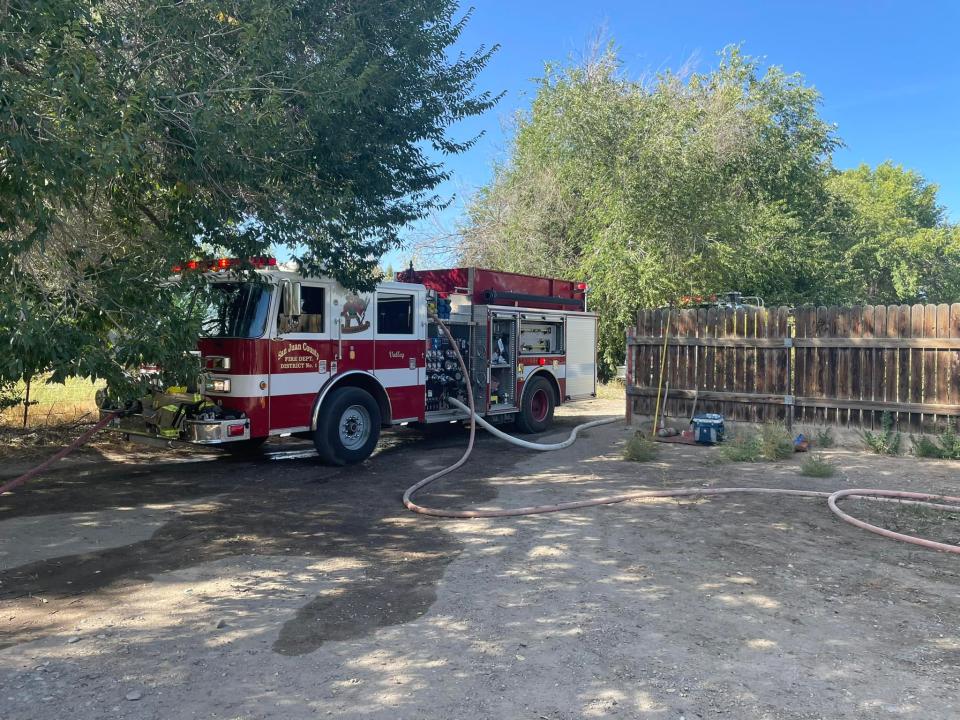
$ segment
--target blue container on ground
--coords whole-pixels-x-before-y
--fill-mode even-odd
[[[723,415],[714,413],[705,413],[694,417],[692,422],[693,428],[693,433],[695,442],[703,444],[715,444],[723,441],[725,432]]]

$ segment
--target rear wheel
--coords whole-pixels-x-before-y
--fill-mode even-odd
[[[313,439],[318,454],[323,462],[340,466],[361,462],[372,454],[379,440],[381,417],[379,405],[371,395],[360,388],[345,387],[333,390],[326,399],[319,413],[317,427]]]
[[[552,423],[556,400],[553,388],[549,381],[542,377],[534,377],[525,384],[520,411],[516,419],[516,424],[519,430],[524,433],[537,433],[542,432],[549,428]]]

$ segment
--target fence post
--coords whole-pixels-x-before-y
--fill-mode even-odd
[[[633,408],[634,398],[630,394],[630,389],[633,383],[633,376],[634,356],[637,350],[637,346],[631,344],[631,341],[634,337],[636,333],[636,327],[628,327],[627,332],[625,365],[625,374],[624,383],[625,387],[626,407],[625,419],[628,427],[632,425]]]
[[[793,337],[787,337],[783,339],[784,348],[786,355],[786,388],[787,392],[784,397],[785,403],[785,419],[788,430],[792,431],[794,416],[794,401],[793,366],[792,359],[793,341]]]

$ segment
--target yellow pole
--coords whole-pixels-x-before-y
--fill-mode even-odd
[[[657,424],[660,413],[661,397],[662,390],[665,371],[667,342],[669,335],[669,331],[671,315],[671,310],[668,306],[667,313],[667,318],[664,330],[664,340],[661,353],[661,365],[658,386],[656,405],[653,423],[652,433],[655,435],[657,432]]]

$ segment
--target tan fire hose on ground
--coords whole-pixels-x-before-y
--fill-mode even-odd
[[[489,429],[494,428],[476,413],[472,388],[469,379],[466,384],[468,407],[457,401],[451,403],[469,412],[470,430],[468,445],[464,453],[454,464],[430,475],[407,489],[403,496],[403,504],[414,513],[444,518],[494,518],[535,515],[654,498],[685,497],[701,497],[734,494],[757,494],[826,499],[829,509],[843,521],[885,537],[948,553],[960,553],[960,546],[899,533],[859,520],[839,509],[837,501],[849,497],[859,497],[873,500],[890,501],[960,513],[960,497],[922,493],[875,489],[847,489],[833,492],[754,487],[714,488],[690,488],[638,491],[603,497],[552,504],[503,509],[479,510],[449,510],[423,506],[413,502],[413,496],[428,485],[460,468],[468,459],[474,446],[477,422]],[[621,418],[608,418],[575,427],[565,442],[545,445],[523,441],[496,430],[495,434],[522,447],[544,450],[556,450],[571,445],[579,432],[585,428],[615,422]],[[466,365],[450,331],[440,319],[432,317],[450,341],[465,378],[470,377]]]

